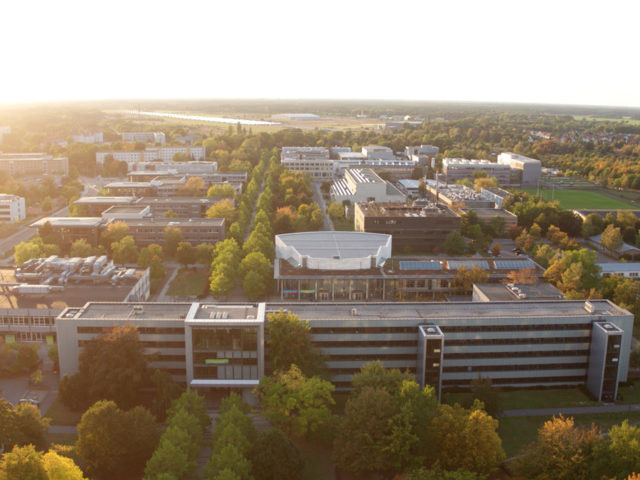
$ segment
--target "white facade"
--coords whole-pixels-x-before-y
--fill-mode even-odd
[[[103,132],[96,130],[86,131],[72,132],[70,135],[74,143],[103,143]]]
[[[26,219],[26,214],[25,199],[14,195],[0,194],[0,222],[9,224]]]
[[[329,151],[322,147],[283,147],[281,154],[281,163],[293,172],[300,173],[306,173],[313,179],[327,180],[335,178],[338,172],[338,166],[334,164],[334,161],[329,159]]]
[[[164,132],[122,132],[122,140],[126,142],[132,142],[139,141],[147,143],[152,143],[159,142],[163,144],[166,143],[165,136]]]
[[[173,168],[183,162],[173,162],[173,156],[179,152],[183,153],[190,157],[196,162],[205,158],[205,146],[200,146],[196,147],[190,146],[173,146],[169,147],[148,147],[143,151],[114,150],[112,151],[100,151],[96,153],[96,163],[103,163],[107,155],[112,155],[115,160],[128,162],[130,172],[134,164],[153,161],[160,160],[164,163],[171,163]]]
[[[339,202],[346,200],[350,200],[352,204],[373,201],[381,203],[385,203],[406,202],[407,196],[401,192],[390,183],[383,180],[374,172],[370,169],[349,169],[344,171],[344,179],[336,181],[332,186],[330,193],[332,201]]]
[[[0,144],[4,143],[3,142],[3,135],[11,133],[11,127],[9,126],[0,126]]]
[[[370,160],[396,160],[393,152],[390,148],[382,146],[362,146],[362,153]]]
[[[171,174],[194,173],[212,173],[216,172],[218,167],[217,162],[153,162],[152,164],[155,172],[167,172]],[[141,172],[154,173],[150,170],[146,170],[146,167],[151,165],[148,163],[140,163],[132,165],[131,171],[139,171]]]
[[[421,145],[420,147],[416,146],[406,146],[405,151],[407,158],[411,158],[411,156],[416,155],[425,155],[431,157],[437,155],[439,152],[439,147],[435,146],[427,145]]]
[[[503,152],[497,158],[498,164],[509,165],[511,169],[522,171],[521,185],[537,185],[541,177],[541,173],[542,169],[540,161],[535,159],[508,152]]]
[[[640,279],[640,263],[633,263],[629,262],[623,263],[614,262],[610,263],[597,263],[601,268],[601,276],[616,276],[628,278]]]

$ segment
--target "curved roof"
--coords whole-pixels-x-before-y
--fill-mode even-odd
[[[386,246],[391,239],[391,235],[356,232],[320,231],[322,232],[306,232],[278,235],[277,238],[286,246],[295,248],[300,254],[316,258],[322,258],[331,259],[337,256],[341,259],[360,258],[377,254],[380,248]]]

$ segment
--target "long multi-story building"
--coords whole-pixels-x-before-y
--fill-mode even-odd
[[[216,172],[218,168],[217,162],[160,162],[154,161],[152,162],[148,162],[138,163],[130,165],[130,172],[146,172],[151,173],[156,172],[156,175],[160,175],[161,173],[168,172],[173,175],[178,174],[194,174],[207,173],[211,174]],[[237,174],[239,175],[244,174],[244,181],[246,181],[246,172],[225,172],[229,175]]]
[[[122,140],[126,142],[133,142],[138,141],[148,143],[154,143],[158,142],[162,144],[166,143],[165,134],[162,132],[122,132]]]
[[[138,206],[149,207],[151,216],[162,218],[165,213],[170,210],[177,214],[179,218],[203,218],[210,207],[226,199],[224,198],[200,197],[141,197],[124,196],[120,197],[82,197],[73,203],[75,205],[82,206],[87,216],[100,217],[107,210],[115,206]]]
[[[331,187],[330,193],[332,201],[339,202],[346,200],[350,200],[352,204],[364,201],[389,202],[406,202],[406,196],[390,183],[380,178],[380,176],[370,169],[349,169],[344,172],[344,179],[336,181]]]
[[[53,175],[57,174],[68,175],[69,170],[67,157],[54,157],[45,153],[10,153],[4,154],[0,153],[0,169],[13,176],[17,174],[24,175]]]
[[[363,202],[355,205],[354,222],[355,232],[362,232],[392,235],[394,251],[401,253],[408,247],[415,253],[424,252],[444,251],[444,244],[447,237],[452,231],[460,231],[461,217],[447,207],[427,204],[418,206],[403,204],[383,204],[371,202]]]
[[[518,177],[516,181],[511,183],[517,183],[524,186],[531,186],[538,185],[541,177],[541,161],[509,152],[505,152],[498,155],[497,160],[498,164],[507,165],[511,168],[513,172],[517,173]]]
[[[430,145],[423,145],[419,146],[409,146],[405,147],[405,154],[408,159],[415,155],[422,155],[426,156],[430,159],[433,159],[440,151],[439,147]]]
[[[70,135],[73,142],[78,143],[103,143],[103,132],[94,128],[93,130],[85,130],[73,132]]]
[[[26,219],[26,214],[25,199],[16,195],[0,194],[0,223],[10,224]]]
[[[162,303],[89,303],[81,308],[67,308],[56,319],[61,374],[72,375],[79,370],[78,358],[85,344],[114,325],[134,324],[140,328],[140,339],[147,353],[157,353],[152,368],[169,368],[175,379],[200,392],[232,387],[241,390],[244,399],[252,401],[251,391],[272,366],[265,346],[269,336],[264,330],[268,315],[281,309],[298,316],[309,325],[313,343],[329,355],[328,364],[336,389],[350,389],[353,375],[370,361],[381,360],[386,368],[396,368],[413,373],[421,387],[433,386],[439,397],[446,388],[466,386],[479,374],[491,378],[494,385],[518,387],[537,386],[585,385],[599,401],[615,401],[618,383],[627,379],[634,315],[607,300],[575,301],[504,301],[444,303],[338,303],[324,305],[279,303],[258,304]]]
[[[455,158],[445,158],[443,161],[443,173],[445,174],[447,183],[455,183],[459,180],[466,179],[473,180],[473,172],[485,171],[489,177],[495,177],[501,185],[511,183],[511,167],[508,165],[494,163],[487,160],[470,160]]]
[[[362,146],[362,153],[370,160],[395,160],[395,156],[393,150],[390,148],[382,146],[372,145],[374,146]]]
[[[127,162],[130,171],[132,169],[132,165],[144,162],[152,162],[156,160],[174,165],[182,162],[173,162],[173,157],[178,153],[183,153],[194,161],[199,161],[205,159],[206,155],[204,146],[163,146],[159,147],[148,147],[144,150],[120,150],[102,151],[96,152],[96,163],[103,164],[109,155],[115,160]]]

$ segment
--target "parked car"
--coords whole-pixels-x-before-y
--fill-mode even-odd
[[[39,401],[35,399],[26,398],[22,398],[18,403],[19,405],[25,403],[29,403],[37,407],[39,406]]]

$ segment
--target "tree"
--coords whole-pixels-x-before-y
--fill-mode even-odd
[[[127,263],[136,263],[138,259],[138,252],[134,240],[132,236],[127,236],[119,242],[112,243],[111,248],[113,252],[113,259],[115,263],[123,265]]]
[[[402,480],[485,480],[487,475],[479,475],[462,469],[458,469],[454,471],[445,471],[440,469],[439,462],[437,462],[431,469],[427,470],[423,468],[411,472],[402,478]]]
[[[443,469],[448,470],[462,469],[473,473],[487,475],[493,473],[498,465],[505,457],[501,440],[496,431],[498,427],[498,421],[490,417],[484,410],[483,404],[476,400],[470,410],[463,409],[458,403],[452,407],[448,405],[439,405],[438,413],[433,420],[438,457]]]
[[[328,207],[327,212],[332,221],[342,221],[344,218],[344,207],[340,203],[334,202],[330,202]]]
[[[270,429],[267,432],[260,434],[250,451],[249,458],[252,464],[252,474],[256,480],[279,480],[283,479],[298,480],[303,478],[305,462],[303,456],[298,448],[291,440],[287,438],[277,429]]]
[[[206,214],[206,218],[225,218],[225,225],[228,227],[235,221],[237,212],[232,199],[225,199],[213,205],[207,210]]]
[[[236,279],[234,269],[227,265],[219,264],[213,271],[210,280],[210,288],[212,295],[218,297],[227,296],[232,292],[235,287],[235,281]]]
[[[168,254],[172,256],[176,255],[179,244],[184,241],[184,238],[181,231],[178,227],[172,226],[167,226],[164,230],[163,239],[164,237],[164,248]]]
[[[600,243],[607,248],[612,252],[616,252],[620,250],[623,245],[622,235],[620,228],[615,228],[614,225],[609,225],[604,231],[601,236]]]
[[[108,252],[112,252],[111,247],[113,243],[119,242],[129,234],[129,228],[127,224],[121,221],[115,221],[117,222],[112,222],[107,226],[107,230],[102,233],[100,237],[100,245],[104,247]]]
[[[76,408],[83,403],[92,403],[99,399],[112,400],[124,407],[131,405],[139,389],[148,377],[147,366],[149,359],[144,353],[144,346],[139,340],[138,327],[128,324],[123,326],[115,325],[109,333],[100,334],[91,341],[86,343],[79,356],[79,371],[70,378],[64,377],[59,386],[61,401],[72,408]]]
[[[84,258],[92,256],[93,251],[93,247],[91,245],[87,244],[86,240],[84,238],[76,240],[72,245],[70,252],[70,257],[79,257]]]
[[[50,425],[51,420],[47,418],[42,418],[38,407],[28,403],[18,404],[15,410],[17,425],[17,434],[12,443],[19,445],[26,445],[31,444],[39,449],[43,449],[46,443],[45,436]]]
[[[15,249],[14,259],[17,265],[21,265],[27,261],[31,259],[38,258],[42,257],[41,249],[37,244],[30,242],[22,242],[16,246]]]
[[[164,213],[163,218],[178,218],[178,214],[169,209]]]
[[[550,267],[548,266],[555,261],[558,257],[558,251],[554,249],[550,246],[545,244],[539,246],[535,252],[534,257],[535,262],[541,266],[546,269]]]
[[[85,480],[82,470],[76,465],[72,459],[60,455],[52,450],[42,456],[42,464],[48,476],[48,480]]]
[[[167,412],[167,417],[170,419],[177,415],[182,410],[183,410],[196,417],[203,433],[208,430],[212,422],[211,417],[208,415],[204,397],[188,390],[181,395],[178,399],[173,401],[170,408]]]
[[[455,286],[457,292],[462,295],[469,295],[473,290],[473,285],[488,283],[489,279],[489,272],[486,270],[476,266],[470,269],[464,266],[462,266],[457,269],[456,275],[453,281],[453,285]]]
[[[250,271],[245,277],[242,283],[243,291],[250,299],[254,299],[263,296],[267,291],[265,278],[258,273],[254,271]]]
[[[522,233],[523,229],[523,227],[515,226],[513,226],[508,229],[508,233],[507,234],[508,238],[515,241]]]
[[[273,371],[283,370],[288,371],[292,365],[296,365],[304,376],[311,377],[318,375],[327,376],[326,356],[321,349],[313,345],[308,322],[300,320],[298,315],[281,312],[269,314],[267,320],[269,335],[268,344]]]
[[[119,410],[114,402],[102,400],[97,402],[83,414],[82,419],[78,427],[78,439],[76,445],[76,452],[87,461],[87,472],[98,478],[118,478],[118,473],[125,472],[129,473],[141,471],[144,466],[153,453],[159,438],[159,429],[155,421],[155,417],[142,407],[136,407],[128,411]]]
[[[182,152],[178,152],[174,154],[173,159],[172,157],[173,162],[187,162],[191,161],[191,157],[189,157],[186,153]]]
[[[143,248],[139,253],[137,264],[142,267],[146,267],[150,266],[153,258],[158,257],[162,263],[164,261],[164,257],[161,245],[153,244],[148,247]]]
[[[178,196],[185,197],[202,197],[205,184],[203,179],[199,177],[189,177],[185,184],[178,189]]]
[[[232,472],[241,480],[253,480],[251,473],[251,462],[244,457],[233,444],[224,447],[220,453],[212,455],[208,461],[204,469],[205,477],[208,479],[220,478],[223,472],[229,470],[224,475],[228,477]]]
[[[505,219],[496,215],[493,218],[490,223],[490,225],[493,231],[494,237],[502,238],[504,235],[506,223]]]
[[[597,428],[593,424],[590,428],[575,426],[572,418],[566,419],[561,415],[545,423],[538,431],[538,440],[524,449],[523,454],[513,464],[514,471],[525,478],[544,478],[550,480],[589,478],[593,449],[599,441]]]
[[[597,253],[586,249],[582,249],[575,251],[564,251],[561,258],[552,263],[543,276],[560,288],[564,285],[571,285],[573,278],[580,281],[581,288],[586,289],[596,288],[600,282],[600,277],[601,269],[597,263]],[[576,266],[569,274],[568,272],[573,263],[580,263],[582,271],[578,273]],[[575,275],[579,275],[576,279]]]
[[[188,454],[180,445],[177,445],[163,435],[159,445],[147,463],[145,469],[145,479],[152,480],[161,480],[163,475],[167,475],[166,480],[179,480],[186,479],[198,464],[195,462],[190,462]],[[175,431],[179,432],[185,437],[184,441],[188,443],[189,439],[186,433],[174,428]]]
[[[178,399],[182,392],[182,388],[176,383],[174,381],[170,373],[165,370],[156,370],[153,375],[152,380],[156,388],[156,406],[157,416],[159,420],[164,421],[168,408],[170,408],[172,401]]]
[[[210,198],[235,198],[236,194],[236,189],[231,185],[227,185],[224,184],[220,185],[214,185],[209,188],[206,196]]]
[[[197,253],[195,249],[191,245],[191,243],[187,242],[180,242],[177,249],[176,256],[178,261],[183,267],[187,267],[188,265],[196,263],[197,259]]]
[[[499,416],[502,412],[501,404],[502,405],[501,391],[498,387],[494,387],[490,378],[484,377],[479,373],[477,377],[470,382],[471,395],[465,397],[465,400],[462,405],[465,408],[471,408],[475,400],[482,402],[484,406],[484,409],[488,415],[495,417]]]
[[[380,359],[363,365],[361,369],[353,375],[351,381],[353,389],[353,394],[357,396],[364,388],[368,387],[376,389],[383,388],[393,395],[399,391],[405,381],[413,381],[415,376],[408,372],[403,373],[397,368],[386,369]]]
[[[210,244],[201,244],[196,247],[196,254],[197,262],[202,265],[210,266],[213,260],[214,250],[215,252],[215,246]]]
[[[53,209],[52,201],[50,197],[46,197],[42,202],[41,204],[41,208],[43,212],[47,213],[52,211]]]
[[[265,280],[273,276],[270,261],[260,252],[252,252],[245,257],[240,264],[238,272],[238,276],[244,279],[248,273],[253,272],[257,273],[262,278]]]
[[[491,248],[491,251],[492,255],[497,257],[498,256],[501,254],[501,246],[499,243],[495,243]]]
[[[453,231],[448,234],[444,243],[444,250],[445,254],[452,257],[461,256],[465,254],[467,247],[466,243],[464,239],[458,231]]]
[[[536,223],[535,222],[529,230],[529,236],[535,241],[537,241],[541,239],[542,235],[542,230],[540,226]]]
[[[273,261],[275,258],[275,250],[273,241],[265,235],[260,233],[256,228],[243,245],[243,252],[247,255],[253,252],[261,252],[269,261]]]
[[[59,356],[58,347],[57,343],[53,345],[48,349],[47,354],[48,358],[55,364],[59,364]]]
[[[14,447],[10,453],[5,453],[0,464],[0,479],[5,480],[48,480],[49,477],[42,463],[42,453],[36,451],[33,445],[29,445],[24,447]]]
[[[630,356],[629,367],[633,369],[640,369],[640,347],[636,347],[631,351]]]
[[[536,270],[532,268],[528,269],[524,269],[512,270],[507,274],[507,278],[500,282],[506,284],[518,284],[531,285],[535,284],[540,283],[540,279],[536,275]]]
[[[323,426],[330,426],[336,421],[328,407],[335,404],[331,394],[334,390],[334,386],[329,382],[318,377],[314,377],[307,379],[296,365],[292,365],[288,371],[282,370],[276,371],[273,376],[265,376],[261,379],[256,391],[260,398],[262,406],[261,415],[288,436],[307,436]]]
[[[593,452],[593,462],[591,468],[591,478],[595,480],[606,478],[627,478],[636,472],[640,471],[640,430],[635,426],[630,426],[628,420],[624,420],[621,425],[614,425],[609,432],[608,440],[596,443]]]

